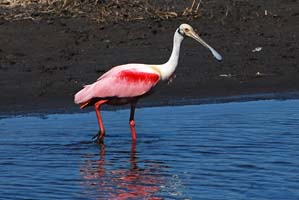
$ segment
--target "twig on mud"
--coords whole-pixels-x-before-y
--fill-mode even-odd
[[[173,11],[161,11],[155,8],[148,3],[147,5],[143,6],[143,8],[147,13],[153,17],[157,17],[161,19],[167,19],[175,17],[179,16],[177,15],[179,14]]]
[[[224,24],[225,17],[226,19],[229,13],[229,9],[230,9],[228,5],[226,7],[225,15],[221,18],[221,22],[223,26]]]
[[[64,0],[62,8],[65,8],[74,3],[74,0]]]
[[[182,16],[189,16],[193,15],[195,18],[195,16],[198,17],[200,15],[198,11],[199,11],[199,7],[201,4],[202,0],[199,0],[198,4],[197,2],[197,6],[195,2],[197,1],[195,0],[193,0],[192,4],[190,8],[187,7],[182,14]],[[196,7],[194,6],[196,5]]]

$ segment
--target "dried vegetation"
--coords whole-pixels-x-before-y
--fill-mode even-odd
[[[0,0],[0,18],[3,18],[7,20],[14,20],[25,19],[38,20],[43,17],[60,16],[78,17],[79,16],[87,17],[101,23],[110,22],[131,21],[147,19],[167,20],[173,18],[186,18],[193,19],[201,16],[201,0],[180,1],[180,0],[157,1],[143,0]]]

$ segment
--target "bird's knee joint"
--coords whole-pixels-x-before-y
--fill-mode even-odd
[[[134,120],[130,120],[129,122],[130,126],[134,126],[133,127],[135,126],[135,121]]]

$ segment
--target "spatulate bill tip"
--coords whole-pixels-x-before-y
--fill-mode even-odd
[[[222,57],[216,50],[212,49],[211,50],[211,51],[214,57],[219,61],[221,61],[223,58]]]

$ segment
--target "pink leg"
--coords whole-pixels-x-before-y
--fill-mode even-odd
[[[97,102],[94,105],[98,121],[99,129],[100,129],[97,137],[97,143],[103,143],[104,138],[105,134],[105,131],[102,119],[100,112],[100,108],[102,104],[106,103],[109,100],[101,100]]]
[[[136,141],[137,137],[136,136],[135,123],[134,118],[135,110],[137,102],[135,99],[131,104],[130,118],[129,121],[131,131],[132,137],[132,141]]]

